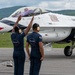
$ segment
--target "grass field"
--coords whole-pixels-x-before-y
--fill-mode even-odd
[[[1,34],[0,32],[0,48],[12,48],[13,47],[10,36],[12,34],[10,33],[3,33]],[[54,43],[53,46],[55,48],[63,48],[68,45],[71,45],[69,44],[58,44]],[[25,41],[25,40],[24,39],[24,41]]]
[[[6,47],[13,47],[10,36],[10,33],[3,33],[1,34],[0,35],[0,48],[3,47],[3,48]]]

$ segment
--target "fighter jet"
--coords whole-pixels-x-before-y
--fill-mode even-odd
[[[8,17],[6,18],[2,18],[4,19],[0,20],[0,33],[5,32],[11,32],[14,24],[15,24],[16,21],[18,16],[21,15],[22,17],[21,21],[20,21],[18,26],[23,30],[23,29],[27,28],[28,25],[33,15],[35,16],[34,19],[33,23],[38,23],[40,26],[40,32],[38,32],[42,35],[43,39],[43,42],[46,44],[50,43],[52,46],[52,43],[55,43],[53,42],[61,44],[70,43],[71,41],[72,45],[71,46],[67,46],[64,48],[64,52],[65,56],[71,56],[73,52],[73,50],[75,47],[74,43],[75,41],[75,18],[74,16],[70,16],[59,14],[53,13],[48,10],[49,9],[45,9],[38,7],[23,7],[21,8],[20,8],[13,13]],[[32,31],[31,29],[30,33]]]

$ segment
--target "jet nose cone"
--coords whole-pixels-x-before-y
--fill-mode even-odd
[[[0,22],[0,33],[8,32],[8,31],[12,30],[13,27],[6,24]]]
[[[5,29],[2,27],[0,27],[0,30]]]

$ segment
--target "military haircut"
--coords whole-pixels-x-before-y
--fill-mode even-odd
[[[19,32],[19,27],[15,27],[14,30],[15,32]]]
[[[33,30],[37,29],[38,26],[39,28],[39,24],[35,23],[34,22],[32,29],[33,27]]]

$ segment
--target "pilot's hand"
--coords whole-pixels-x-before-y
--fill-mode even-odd
[[[21,19],[21,16],[22,15],[18,16],[18,21],[17,19],[18,23]]]
[[[44,60],[44,56],[43,58],[42,56],[40,60],[43,61]]]
[[[30,56],[28,54],[28,58],[30,61]]]
[[[34,19],[34,15],[33,14],[32,21]]]

